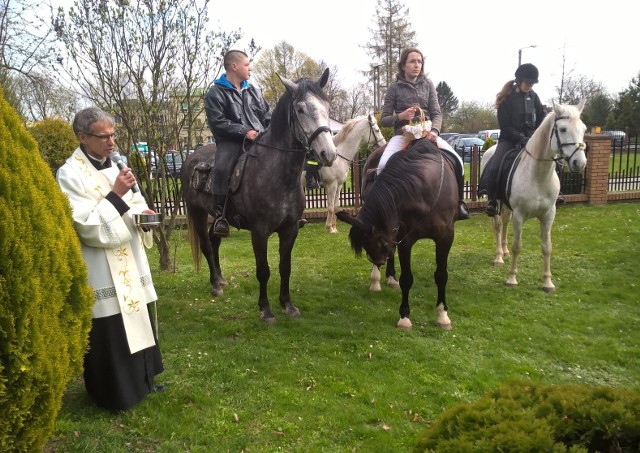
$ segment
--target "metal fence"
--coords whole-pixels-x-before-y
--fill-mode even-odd
[[[636,134],[623,142],[612,139],[611,152],[609,163],[609,191],[613,192],[626,191],[640,191],[640,156],[638,152],[639,138]],[[167,211],[166,215],[184,216],[185,212],[180,191],[179,171],[167,171],[166,176],[158,178],[160,188],[156,202],[156,206],[161,206],[161,201],[166,199]],[[341,208],[357,208],[361,205],[360,196],[360,179],[367,156],[362,154],[359,159],[352,164],[340,194],[339,203]],[[466,180],[464,188],[465,199],[474,201],[483,199],[478,194],[478,183],[480,175],[480,159],[482,152],[476,147],[469,156],[464,156]],[[561,184],[561,192],[565,195],[580,194],[584,192],[586,184],[586,174],[573,174],[563,168],[559,173]],[[321,187],[317,189],[306,190],[306,211],[321,211],[327,208],[325,188]],[[587,158],[589,151],[587,147]]]

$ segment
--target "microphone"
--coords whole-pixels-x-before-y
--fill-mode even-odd
[[[109,156],[112,162],[116,164],[117,168],[121,170],[127,167],[121,156],[117,151],[113,151]],[[139,188],[137,183],[131,187],[131,190],[135,193],[139,192]]]

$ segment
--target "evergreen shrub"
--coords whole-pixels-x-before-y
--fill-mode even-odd
[[[514,381],[495,389],[486,392],[484,397],[475,403],[457,405],[444,412],[421,437],[415,447],[414,452],[446,452],[450,453],[485,452],[508,452],[512,453],[537,452],[585,452],[604,452],[631,453],[640,451],[640,393],[627,390],[583,385],[561,385],[553,386],[523,381]]]
[[[496,144],[496,142],[493,138],[489,137],[484,141],[484,143],[482,149],[482,151],[486,151],[487,150],[491,147]]]
[[[54,174],[60,166],[62,166],[66,160],[78,146],[78,141],[74,133],[71,125],[62,119],[45,119],[37,122],[29,128],[29,132],[33,137],[36,140],[40,154],[43,159],[49,166]]]
[[[0,207],[0,451],[27,452],[41,451],[53,430],[64,392],[69,382],[81,373],[84,354],[88,345],[93,293],[87,282],[87,274],[81,254],[79,241],[73,228],[70,205],[58,186],[48,166],[40,157],[36,143],[24,127],[14,109],[6,102],[0,89]]]

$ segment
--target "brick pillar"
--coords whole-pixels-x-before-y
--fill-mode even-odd
[[[607,136],[591,134],[588,134],[584,136],[588,147],[588,162],[586,170],[586,185],[585,192],[587,195],[589,204],[607,204],[609,168],[609,161],[611,153],[611,137]]]

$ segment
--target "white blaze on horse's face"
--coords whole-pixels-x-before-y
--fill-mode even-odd
[[[587,163],[586,153],[585,155],[586,145],[583,139],[587,129],[580,116],[585,103],[583,100],[579,105],[576,106],[553,104],[554,112],[556,117],[554,134],[551,138],[552,149],[564,158],[571,172],[578,173],[584,171]]]
[[[294,100],[292,107],[292,113],[295,117],[296,126],[295,132],[297,139],[307,147],[313,149],[318,161],[324,166],[330,167],[337,157],[337,153],[330,127],[329,114],[329,104],[328,100],[320,98],[310,90],[304,92],[304,96],[299,99],[296,93],[299,88],[299,84],[279,75],[278,76],[286,89],[292,93]],[[330,69],[326,68],[321,77],[314,83],[323,89],[328,80]]]
[[[308,96],[307,99],[297,103],[295,107],[301,128],[306,137],[312,141],[307,145],[313,149],[320,163],[325,166],[331,166],[337,157],[337,152],[330,129],[329,112],[328,105],[318,98],[314,96]],[[328,129],[316,135],[315,131],[324,126]]]

